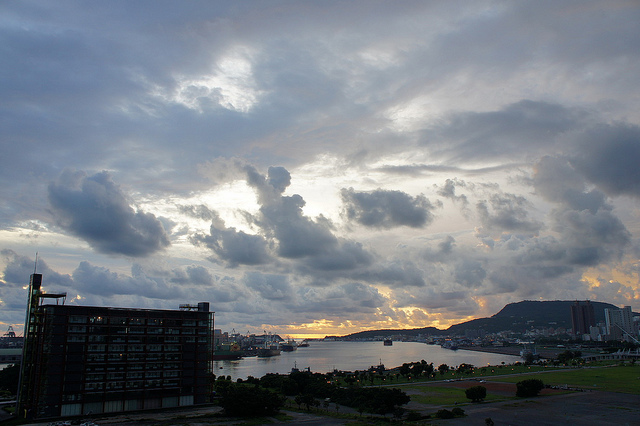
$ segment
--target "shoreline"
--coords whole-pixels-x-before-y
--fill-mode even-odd
[[[494,347],[465,346],[464,346],[460,346],[458,349],[478,352],[482,352],[506,355],[519,356],[522,349],[522,347],[518,346]],[[560,349],[556,348],[540,348],[536,347],[536,352],[540,358],[547,359],[551,359],[556,358],[558,354],[567,349],[563,348]]]

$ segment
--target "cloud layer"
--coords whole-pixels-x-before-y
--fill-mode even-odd
[[[640,286],[638,282],[640,165],[640,101],[636,94],[640,77],[640,7],[631,1],[600,2],[493,2],[256,2],[228,3],[113,2],[88,6],[71,2],[7,2],[1,5],[0,160],[0,323],[20,328],[24,315],[24,287],[38,255],[46,289],[68,292],[70,303],[175,308],[181,303],[211,301],[220,327],[239,330],[339,334],[371,328],[445,326],[468,318],[493,314],[505,304],[525,299],[595,299],[640,308]]]

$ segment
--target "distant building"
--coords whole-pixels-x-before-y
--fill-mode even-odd
[[[633,337],[634,332],[633,327],[633,315],[630,306],[625,306],[621,309],[605,309],[605,318],[607,334],[609,335],[609,339],[614,340],[626,340],[630,337]]]
[[[63,298],[65,295],[49,295],[41,292],[42,274],[33,274],[31,278],[18,400],[18,412],[21,417],[43,418],[186,406],[208,402],[212,354],[213,312],[209,312],[209,303],[200,303],[196,306],[183,305],[180,310],[131,309],[105,307],[73,306],[61,304],[41,304],[46,297]]]
[[[594,309],[593,305],[588,301],[580,302],[576,301],[571,307],[572,332],[574,336],[582,336],[590,333],[590,327],[596,326]]]

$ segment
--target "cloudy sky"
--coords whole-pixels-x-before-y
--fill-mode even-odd
[[[244,332],[274,331],[284,335],[345,334],[365,329],[439,327],[495,313],[507,303],[523,300],[592,299],[640,310],[640,25],[640,4],[636,1],[243,1],[125,1],[28,1],[0,2],[0,332],[23,326],[27,284],[37,257],[46,292],[68,292],[67,304],[177,309],[178,304],[211,301],[219,328]]]

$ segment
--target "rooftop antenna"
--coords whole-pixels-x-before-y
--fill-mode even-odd
[[[37,264],[38,256],[38,252],[36,252],[35,257],[34,274],[37,273]]]

